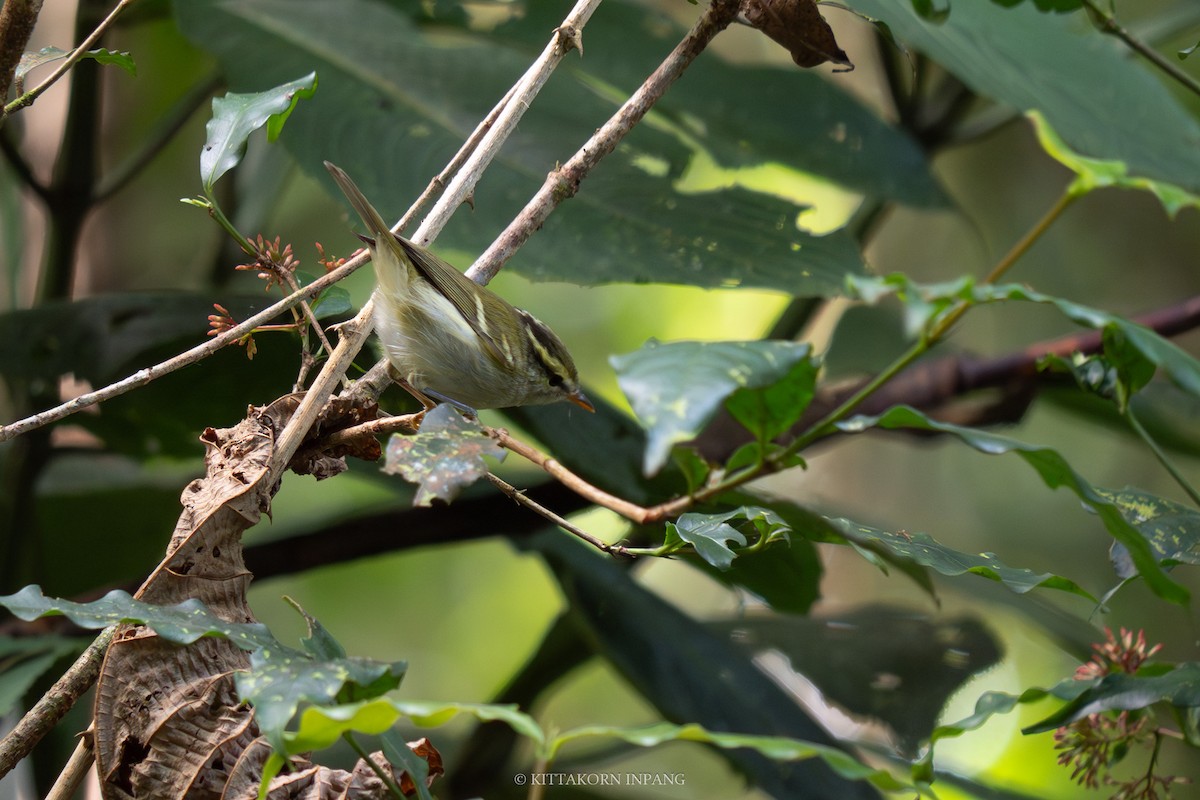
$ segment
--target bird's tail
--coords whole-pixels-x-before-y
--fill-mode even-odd
[[[387,296],[397,296],[405,291],[410,271],[406,263],[408,259],[399,246],[384,219],[365,197],[346,172],[329,161],[324,161],[325,166],[369,231],[373,239],[362,237],[371,248],[376,276],[380,286]]]

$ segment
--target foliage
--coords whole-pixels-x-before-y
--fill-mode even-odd
[[[1198,324],[1186,231],[1200,209],[1200,116],[1180,91],[1197,91],[1186,49],[1168,62],[1089,0],[848,2],[880,45],[844,54],[812,0],[764,0],[741,19],[770,56],[706,49],[703,31],[732,23],[740,4],[606,3],[578,29],[563,25],[566,1],[489,6],[437,0],[178,0],[99,24],[107,46],[10,55],[16,96],[0,121],[3,421],[33,420],[0,430],[0,603],[21,621],[61,615],[86,630],[120,626],[119,646],[161,646],[168,659],[224,647],[234,656],[202,700],[172,697],[169,675],[156,697],[176,718],[211,710],[266,741],[249,777],[262,795],[307,773],[300,755],[347,743],[381,795],[516,797],[513,777],[587,773],[644,748],[687,742],[681,775],[726,763],[756,791],[775,797],[852,800],[893,792],[930,796],[947,773],[943,743],[1036,702],[1039,719],[1022,727],[1082,785],[1123,799],[1168,796],[1200,742],[1200,664],[1161,603],[1192,608],[1200,555],[1200,494],[1193,485],[1200,365],[1191,342],[1169,338]],[[317,269],[301,271],[302,237],[350,236],[328,197],[324,160],[343,165],[390,220],[422,193],[452,218],[435,245],[471,253],[522,247],[507,269],[561,286],[531,291],[577,354],[596,415],[561,405],[499,411],[512,434],[440,404],[403,434],[410,398],[378,389],[370,348],[344,356],[364,320],[334,326],[368,301],[369,277],[326,286],[365,261],[317,243]],[[150,552],[168,546],[179,583],[200,579],[180,553],[231,567],[213,586],[245,603],[243,541],[216,535],[258,516],[282,484],[270,543],[252,533],[244,563],[269,563],[321,602],[319,566],[426,545],[428,561],[399,560],[383,582],[416,598],[411,605],[379,605],[370,563],[347,564],[336,594],[354,599],[347,626],[355,641],[400,648],[407,661],[354,656],[308,613],[299,647],[284,646],[268,626],[205,604],[109,590],[154,572]],[[0,636],[0,712],[29,705],[79,643],[58,629],[8,622],[21,636]],[[604,305],[612,283],[771,291],[789,299],[782,314],[757,298],[732,332],[683,303],[656,300],[648,313]],[[53,165],[23,123],[47,105],[22,85],[35,67],[71,66],[62,149]],[[1008,692],[969,686],[976,711],[958,722],[938,722],[952,693],[1046,638],[1037,687]],[[634,713],[605,695],[564,726],[553,717],[558,691],[594,659],[641,704]],[[508,577],[535,558],[553,585],[526,607],[559,615],[539,640],[522,611],[509,629],[455,628],[538,590]],[[439,702],[411,700],[406,672],[452,678],[492,659],[521,667]],[[884,744],[829,732],[824,714],[796,700],[801,678],[828,704],[884,727]],[[443,172],[463,143],[491,133],[506,138],[477,186]],[[518,554],[465,575],[452,540],[509,540]],[[573,47],[544,84],[521,78],[548,41]],[[273,456],[256,462],[213,430],[240,420]],[[319,384],[350,398],[292,437]],[[487,512],[515,502],[541,519],[520,533],[503,529]],[[853,92],[839,71],[853,62],[884,78],[876,93]],[[912,602],[877,603],[872,583],[899,571]],[[885,435],[899,442],[914,464],[881,476]],[[451,532],[444,507],[465,495],[480,512]],[[187,162],[184,206],[173,202],[166,162]],[[102,386],[112,389],[96,406],[38,413]],[[682,74],[660,98],[647,78],[664,62]],[[284,294],[273,319],[258,325],[263,284]],[[46,231],[22,224],[26,196],[45,205]],[[100,86],[101,65],[137,75],[135,85]],[[1160,12],[1175,36],[1195,40],[1185,13]],[[196,495],[215,483],[235,498],[209,510]],[[966,787],[982,797],[1020,792],[991,778]],[[603,537],[588,533],[600,515],[562,516],[597,507],[614,512]],[[496,100],[535,83],[541,90],[491,116]],[[1007,631],[1000,602],[1025,624],[1051,637]],[[262,474],[265,501],[251,507],[239,491]],[[671,318],[691,323],[693,335],[663,342]],[[1084,659],[1090,659],[1064,680],[1052,657]],[[103,781],[135,780],[143,762],[135,760]],[[354,462],[378,458],[377,434],[391,434],[381,468]],[[1134,630],[1104,628],[1109,614],[1138,620]],[[301,490],[288,465],[325,481]],[[1054,505],[1062,486],[1087,513]],[[456,754],[441,788],[441,748]],[[203,765],[214,784],[240,775]],[[420,649],[431,637],[459,658]],[[469,589],[501,586],[484,605]],[[208,339],[245,347],[200,352]],[[954,239],[960,219],[978,247]],[[415,727],[439,741],[406,742]],[[823,75],[796,67],[831,60]],[[102,682],[98,708],[118,695]],[[1133,780],[1115,767],[1139,759]]]

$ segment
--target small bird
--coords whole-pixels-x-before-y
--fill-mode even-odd
[[[472,280],[429,251],[390,231],[389,226],[343,170],[328,161],[324,164],[372,236],[358,236],[369,247],[376,278],[374,325],[385,349],[394,377],[428,409],[444,400],[472,414],[477,409],[543,404],[567,400],[591,412],[595,409],[580,388],[576,366],[563,343],[548,326]]]

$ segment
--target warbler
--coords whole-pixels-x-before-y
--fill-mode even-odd
[[[325,166],[371,234],[358,236],[369,248],[376,277],[374,324],[396,379],[428,409],[443,400],[470,412],[480,409],[542,404],[567,400],[591,412],[595,409],[580,387],[577,369],[565,345],[548,326],[472,280],[429,251],[390,231],[389,226],[343,170],[326,160]]]

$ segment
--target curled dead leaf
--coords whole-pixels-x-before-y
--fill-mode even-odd
[[[741,0],[739,11],[740,20],[761,31],[767,36],[788,50],[796,64],[803,68],[811,68],[828,61],[853,69],[853,65],[846,54],[838,45],[831,28],[818,11],[816,0]]]

